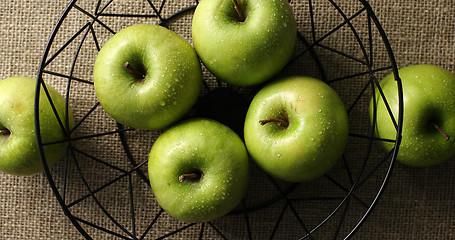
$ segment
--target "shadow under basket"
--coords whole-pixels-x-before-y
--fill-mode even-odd
[[[402,123],[402,108],[397,116],[397,139],[379,139],[374,137],[374,127],[369,118],[369,103],[381,78],[393,71],[398,87],[397,95],[402,104],[401,83],[392,50],[382,27],[368,2],[360,0],[344,1],[320,0],[290,1],[296,18],[298,31],[294,55],[279,76],[304,75],[321,79],[335,89],[343,101],[348,112],[350,132],[346,152],[334,168],[318,179],[303,183],[288,183],[268,176],[251,162],[251,178],[247,194],[239,206],[226,216],[204,223],[190,224],[181,222],[168,215],[155,200],[147,177],[147,160],[150,149],[162,130],[150,131],[133,129],[118,123],[105,113],[98,101],[93,86],[93,65],[100,47],[114,34],[125,27],[138,23],[160,24],[174,31],[191,43],[191,20],[198,1],[181,1],[149,0],[139,1],[73,0],[67,6],[51,34],[43,55],[37,78],[37,94],[48,84],[56,88],[66,99],[68,108],[72,109],[76,123],[73,129],[62,126],[68,140],[68,151],[64,159],[51,168],[46,163],[43,148],[47,143],[41,141],[39,121],[36,121],[37,139],[45,174],[52,190],[64,213],[85,239],[322,239],[347,239],[354,235],[373,210],[388,182],[398,149]],[[258,87],[241,88],[221,82],[203,67],[203,87],[200,99],[190,114],[197,114],[237,124],[229,127],[241,131],[244,111]],[[389,153],[380,148],[381,141],[394,142],[395,146]],[[39,108],[39,102],[35,102],[35,109]],[[229,119],[233,116],[241,116],[237,119]],[[35,119],[40,118],[37,110]]]

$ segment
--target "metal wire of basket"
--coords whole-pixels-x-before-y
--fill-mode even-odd
[[[402,125],[402,91],[397,67],[391,47],[380,23],[369,3],[365,0],[353,1],[359,6],[348,11],[334,1],[290,1],[298,20],[306,27],[298,29],[296,52],[282,74],[314,75],[333,86],[340,94],[347,107],[351,129],[348,148],[339,165],[319,179],[308,183],[294,184],[282,182],[272,178],[257,169],[253,169],[250,189],[241,205],[228,215],[220,219],[204,223],[190,224],[181,223],[167,215],[157,204],[150,189],[146,170],[148,149],[134,144],[146,141],[150,147],[162,131],[147,131],[132,129],[117,123],[104,113],[94,95],[91,69],[94,59],[102,44],[119,29],[135,22],[147,22],[163,25],[185,36],[189,41],[191,15],[199,1],[178,3],[164,0],[160,1],[144,0],[145,5],[136,4],[128,5],[123,1],[81,0],[72,0],[64,11],[51,34],[43,55],[37,78],[36,100],[47,83],[58,83],[67,101],[67,108],[75,105],[76,126],[71,129],[62,128],[69,143],[68,154],[58,166],[49,169],[46,163],[43,147],[48,144],[41,141],[39,114],[39,101],[35,100],[35,123],[37,139],[45,174],[52,190],[64,213],[85,239],[102,238],[137,239],[191,238],[252,239],[272,238],[328,239],[346,239],[353,236],[371,213],[380,197],[390,177],[399,145]],[[378,139],[374,137],[374,119],[371,125],[365,110],[381,76],[393,71],[398,87],[397,95],[401,103],[398,116],[389,115],[397,124],[397,139]],[[234,87],[219,81],[204,68],[204,95],[220,88],[229,89],[248,99],[257,89]],[[380,141],[395,142],[395,147],[389,152],[383,152],[377,146]],[[321,22],[326,16],[319,14],[323,11],[330,11],[332,17],[339,20],[331,23]],[[99,143],[105,136],[118,143],[113,148]],[[172,4],[178,5],[177,10],[172,12],[168,10]],[[342,43],[336,41],[336,37],[350,41]],[[117,160],[110,160],[113,151]],[[106,123],[98,126],[91,122]],[[68,22],[67,31],[63,27]],[[118,209],[124,210],[120,215]]]

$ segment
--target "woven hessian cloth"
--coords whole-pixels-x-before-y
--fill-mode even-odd
[[[437,166],[426,168],[412,168],[396,163],[391,179],[375,209],[356,234],[354,239],[455,239],[455,173],[455,159]],[[390,1],[371,0],[371,5],[387,35],[399,67],[417,64],[434,64],[455,72],[455,4],[450,0],[410,1],[406,0]],[[54,195],[44,174],[26,177],[18,177],[0,173],[0,239],[84,239],[64,214]],[[0,78],[21,75],[35,78],[47,42],[54,27],[69,1],[63,0],[55,1],[51,0],[1,0],[0,5]],[[139,232],[144,230],[158,211],[151,192],[135,175],[131,181],[139,186],[134,188],[135,210],[138,216],[136,227]],[[114,165],[126,168],[125,156],[115,153],[121,147],[118,138],[107,137],[78,143],[77,147],[82,151],[95,155],[105,152]],[[130,215],[127,199],[128,191],[114,186],[100,191],[99,199],[114,218],[124,222]],[[215,227],[230,239],[246,239],[249,233],[237,223],[245,220],[243,214],[214,221],[213,226],[206,224],[204,239],[217,239],[221,236],[215,231]],[[249,215],[253,239],[263,239],[271,233],[283,207],[264,208],[261,213]],[[309,209],[298,214],[308,227],[313,227],[333,206],[333,201],[314,200],[293,202],[292,206],[297,209]],[[324,1],[313,1],[317,33],[319,37],[344,20]],[[295,239],[306,234],[288,206],[277,230],[275,239]],[[72,20],[63,26],[52,53],[73,35],[90,19],[76,9],[69,14]],[[84,89],[89,86],[75,83],[74,98],[69,104],[75,109],[75,119],[80,119],[84,112],[78,109],[89,109],[95,100],[94,95]],[[94,133],[115,127],[112,120],[99,107],[94,117],[80,127],[78,135]],[[352,32],[344,25],[345,29],[326,39],[323,44],[334,46],[358,57]],[[348,60],[341,55],[327,60],[323,50],[319,57],[326,64],[329,78],[355,73]],[[82,169],[95,188],[105,183],[114,171],[108,170],[102,165],[83,160]],[[78,217],[100,225],[107,221],[105,216],[95,204],[87,199],[73,208]],[[139,131],[131,147],[133,154],[142,160],[157,134]],[[161,235],[184,225],[163,213],[145,239]],[[115,1],[111,9],[126,13],[131,9],[140,9],[142,15],[152,13],[147,1],[123,1]],[[84,71],[79,69],[91,69],[97,49],[92,46],[90,51],[82,53],[80,58],[90,60],[79,62],[75,75],[91,81],[91,70]],[[70,203],[86,192],[76,172],[69,171],[69,190],[67,197]],[[369,202],[381,179],[382,174],[365,182],[357,196]],[[187,24],[191,13],[172,23],[171,29],[190,41],[190,33]],[[166,17],[179,9],[192,5],[196,1],[175,0],[167,2],[161,16]],[[58,59],[49,66],[49,70],[68,74],[73,58]],[[199,224],[174,236],[175,239],[190,239],[199,237]],[[359,9],[358,1],[337,1],[349,17]],[[387,66],[388,57],[383,48],[374,46],[377,67]],[[318,190],[318,181],[308,184],[308,188],[328,195],[343,192],[332,183],[333,189],[323,187]],[[339,236],[345,234],[359,216],[354,213],[347,214]],[[301,4],[294,4],[294,11],[303,12],[302,22],[309,23],[308,0]],[[342,96],[350,97],[360,87],[354,84],[353,89],[333,84]],[[64,94],[65,82],[54,76],[47,76],[49,82]],[[116,31],[133,23],[148,21],[142,17],[130,22],[119,21],[110,26]],[[64,167],[63,161],[51,169],[61,185]],[[94,239],[113,239],[99,230],[87,229]],[[299,29],[311,43],[311,27],[299,25]],[[81,1],[77,6],[93,11],[94,1]],[[259,187],[251,192],[258,197],[268,193],[266,188]],[[350,198],[350,204],[361,212],[365,210],[355,198]],[[331,239],[333,234],[315,233],[314,239]],[[120,229],[108,222],[106,228],[125,235]],[[64,50],[65,54],[74,54],[77,48],[75,44]],[[367,27],[366,17],[352,22]],[[100,30],[99,36],[109,36],[108,32],[98,26],[94,30]],[[296,197],[316,197],[307,189],[304,196],[294,193]],[[367,107],[356,109],[363,119]],[[309,66],[308,74],[318,74],[314,67]],[[142,211],[151,211],[150,217],[140,216]],[[373,36],[378,46],[380,42],[377,31]],[[368,34],[359,32],[361,39],[368,39]],[[332,222],[328,229],[332,231],[338,224]],[[125,227],[131,229],[132,223],[126,220]],[[301,71],[300,67],[292,67],[289,71]],[[376,182],[374,186],[369,189],[369,181]],[[386,71],[377,74],[382,77],[390,71]],[[337,171],[329,173],[337,179]],[[105,42],[106,38],[101,37],[100,45]],[[129,183],[126,177],[121,184]],[[348,63],[347,71],[343,66]],[[161,1],[153,0],[157,5]],[[303,48],[301,43],[297,50]]]

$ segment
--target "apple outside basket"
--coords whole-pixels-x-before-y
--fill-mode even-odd
[[[318,179],[305,183],[287,183],[270,177],[252,164],[250,187],[242,203],[233,211],[224,217],[203,223],[187,224],[170,217],[155,201],[147,177],[147,159],[150,148],[162,131],[149,131],[132,129],[116,122],[105,113],[96,98],[93,87],[92,72],[94,60],[102,44],[117,31],[135,23],[153,23],[165,26],[191,42],[191,18],[198,1],[131,1],[73,0],[67,6],[54,28],[44,52],[37,77],[37,96],[45,84],[53,85],[66,97],[68,106],[73,110],[76,126],[72,129],[62,129],[67,133],[69,145],[67,156],[52,168],[46,165],[38,120],[35,124],[38,144],[45,173],[51,188],[64,213],[85,239],[161,239],[166,238],[205,239],[346,239],[353,236],[371,213],[380,197],[390,177],[399,145],[402,125],[402,90],[393,53],[383,28],[368,2],[362,0],[338,1],[328,0],[290,1],[298,24],[298,31],[294,56],[281,74],[285,75],[296,74],[312,76],[321,79],[330,85],[338,92],[348,111],[350,132],[346,152],[335,167]],[[380,79],[393,71],[398,87],[397,95],[400,103],[399,115],[394,117],[397,124],[397,139],[376,139],[368,114],[369,102]],[[219,81],[204,68],[204,83],[201,97],[218,88],[234,90],[231,94],[251,98],[258,88],[243,88],[231,86]],[[392,141],[396,146],[388,153],[378,146],[380,141]],[[40,106],[35,100],[35,110]],[[40,114],[36,111],[35,120]]]

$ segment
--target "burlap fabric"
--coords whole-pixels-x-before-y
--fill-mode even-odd
[[[396,164],[390,181],[381,199],[371,215],[356,234],[354,239],[455,239],[454,219],[454,160],[435,167],[418,169]],[[451,0],[411,1],[371,1],[372,7],[388,36],[399,67],[420,63],[435,64],[455,72],[455,6]],[[0,239],[84,239],[63,213],[43,174],[27,177],[17,177],[0,173]],[[50,33],[67,5],[67,1],[0,1],[1,58],[0,78],[18,75],[35,77]],[[268,238],[284,210],[284,214],[275,234],[276,239],[295,239],[306,234],[298,220],[291,211],[295,208],[306,227],[312,228],[325,218],[346,190],[337,185],[349,186],[350,182],[343,174],[345,170],[341,166],[329,173],[337,184],[326,177],[297,189],[292,198],[305,200],[292,202],[292,207],[286,207],[283,200],[248,215],[251,233],[254,239]],[[159,209],[150,190],[134,173],[131,178],[123,178],[112,186],[103,189],[96,194],[97,198],[112,218],[119,221],[130,232],[136,229],[139,237],[158,213]],[[76,143],[79,166],[91,188],[96,189],[119,175],[119,171],[97,162],[83,153],[99,158],[122,169],[130,168],[117,135],[109,135],[105,137],[87,139]],[[351,206],[343,219],[344,205],[323,231],[314,234],[314,239],[332,239],[342,218],[340,237],[348,232],[366,209],[356,198],[369,205],[384,175],[386,166],[382,166],[375,174],[362,184],[362,190],[349,200]],[[248,239],[248,230],[244,215],[240,214],[220,219],[204,226],[204,239],[215,239],[222,238],[216,229],[229,239]],[[318,55],[325,67],[327,80],[360,72],[358,62],[320,47]],[[71,209],[77,217],[123,235],[128,236],[110,221],[97,205],[88,197],[75,204]],[[327,1],[313,1],[316,36],[321,37],[344,20]],[[70,104],[74,111],[76,119],[81,119],[97,100],[90,85],[76,81],[73,85]],[[81,11],[75,10],[68,15],[69,20],[63,25],[50,52],[54,53],[91,19]],[[345,26],[321,43],[332,48],[340,49],[354,57],[361,58],[356,40],[349,27]],[[114,130],[116,124],[98,107],[94,113],[78,129],[76,137]],[[159,132],[136,131],[127,135],[133,156],[140,162],[145,161],[147,152]],[[90,33],[77,61],[74,76],[91,81],[91,70],[96,51],[96,46]],[[76,37],[76,44],[70,44],[48,67],[48,71],[69,74],[73,60],[74,55],[85,32]],[[78,200],[88,192],[74,166],[70,161],[66,196],[67,204]],[[153,13],[147,1],[122,1],[113,2],[107,13],[129,13],[133,8],[136,14],[149,14]],[[163,212],[145,238],[152,239],[187,225],[174,220]],[[299,13],[299,29],[311,43],[312,39],[307,1],[293,4],[295,12]],[[263,175],[254,176],[247,204],[253,204],[257,199],[266,198],[272,193],[269,186],[263,186]],[[391,66],[377,33],[373,31],[373,57],[376,67]],[[356,84],[356,78],[345,82],[333,84],[343,98],[352,101],[363,85]],[[321,77],[313,61],[299,59],[286,73],[303,73]],[[169,27],[191,42],[188,24],[191,17],[190,13],[172,22]],[[353,131],[360,132],[365,128],[366,105],[361,105],[353,109],[355,122],[350,124]],[[195,1],[167,1],[161,13],[165,18],[180,9],[192,5]],[[125,21],[114,17],[110,20],[109,27],[115,31],[137,22],[158,22],[144,18],[135,18]],[[366,16],[352,21],[363,41],[368,41],[368,22]],[[349,18],[361,9],[358,1],[340,1],[339,5]],[[197,224],[171,237],[177,239],[198,238],[201,226]],[[65,165],[63,161],[51,169],[60,190],[63,186]],[[362,157],[364,145],[353,139],[347,156],[351,158]],[[66,84],[63,78],[47,74],[44,79],[64,93]],[[82,225],[94,239],[114,239],[113,235]],[[136,221],[132,227],[128,185],[132,181]],[[101,47],[110,33],[104,27],[93,25]],[[93,12],[97,1],[78,1],[78,6]],[[390,71],[386,70],[376,73],[380,78]],[[296,46],[296,51],[304,49],[305,45],[301,43]],[[374,148],[372,154],[383,154],[380,149]],[[213,79],[209,74],[205,74],[207,80]],[[150,1],[158,6],[160,1]],[[322,196],[327,199],[317,199]]]

